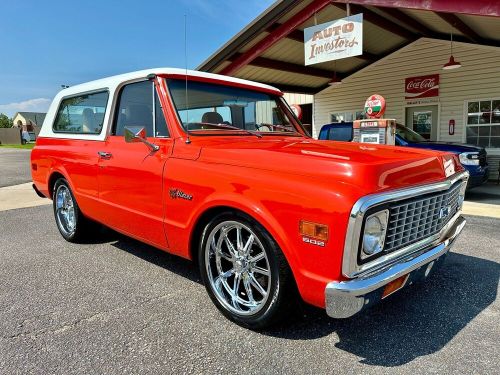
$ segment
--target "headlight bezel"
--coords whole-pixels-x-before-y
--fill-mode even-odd
[[[458,155],[460,163],[464,165],[475,166],[479,166],[480,164],[479,156],[479,152],[463,152]]]
[[[379,208],[367,213],[361,229],[358,253],[358,261],[360,264],[368,262],[383,254],[384,247],[387,234],[387,230],[390,212],[388,208],[377,207]],[[369,236],[374,236],[373,229],[370,234],[366,232],[373,228],[369,228],[370,224],[369,222],[377,220],[380,224],[380,229],[376,239],[375,248],[369,249],[368,248],[367,244]]]

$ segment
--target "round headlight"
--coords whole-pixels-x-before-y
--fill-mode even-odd
[[[387,220],[388,216],[388,212],[385,210],[371,216],[367,219],[365,223],[365,227],[363,237],[363,252],[366,256],[370,256],[381,252],[383,248],[386,231]]]

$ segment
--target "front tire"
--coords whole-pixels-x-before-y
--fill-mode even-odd
[[[66,179],[60,178],[54,183],[53,194],[53,209],[57,227],[63,238],[69,242],[79,243],[86,238],[88,230],[92,222],[83,216]]]
[[[287,311],[295,298],[293,277],[285,257],[274,240],[263,227],[245,215],[237,213],[224,213],[217,216],[208,223],[204,229],[199,252],[199,265],[202,278],[208,294],[218,309],[229,319],[244,327],[254,329],[261,329],[276,323]]]

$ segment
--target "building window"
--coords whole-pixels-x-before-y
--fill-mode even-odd
[[[352,122],[355,120],[365,119],[366,115],[364,111],[348,111],[344,112],[330,113],[330,122],[333,123],[348,122]]]
[[[500,148],[500,99],[494,99],[490,100],[485,100],[471,101],[467,102],[467,115],[466,138],[467,143],[488,148]]]

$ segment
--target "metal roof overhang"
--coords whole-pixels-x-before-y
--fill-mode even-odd
[[[282,91],[314,94],[327,87],[335,72],[337,77],[342,79],[413,42],[421,37],[449,40],[451,31],[456,41],[500,47],[500,2],[495,0],[301,0],[281,0],[276,2],[199,66],[198,70],[228,75],[260,82],[279,87]],[[304,67],[304,28],[314,25],[314,17],[318,24],[347,16],[347,6],[348,2],[351,14],[364,13],[363,55]]]

